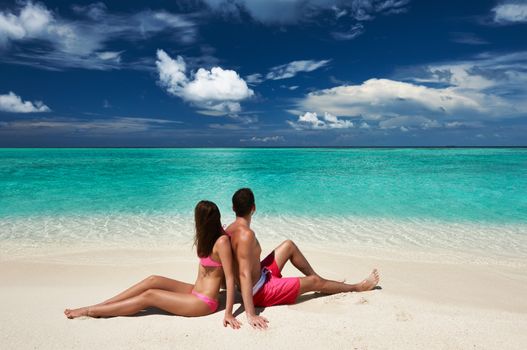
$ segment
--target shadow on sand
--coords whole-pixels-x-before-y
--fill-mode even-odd
[[[158,315],[175,316],[170,313],[160,309],[151,307],[143,310],[136,314],[127,317],[136,317],[154,315]],[[323,297],[330,296],[330,294],[326,294],[317,292],[312,293],[304,294],[298,297],[295,304],[300,304],[306,302],[310,300],[317,299]],[[236,291],[235,296],[234,304],[241,304],[233,313],[234,316],[237,317],[242,314],[245,310],[242,301],[241,294]],[[215,313],[220,312],[225,310],[226,302],[226,291],[222,290],[219,295],[219,306]],[[256,307],[255,310],[257,315],[260,315],[265,309],[265,307]],[[375,290],[382,290],[382,286],[378,285],[372,289]]]

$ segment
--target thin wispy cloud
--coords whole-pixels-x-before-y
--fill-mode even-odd
[[[293,61],[289,63],[273,67],[269,71],[266,76],[266,79],[271,80],[278,80],[291,78],[295,76],[301,72],[311,72],[327,65],[331,60],[321,60],[317,61],[313,60],[301,60],[297,61]]]
[[[284,64],[272,67],[265,75],[260,73],[256,73],[246,76],[245,78],[248,83],[256,84],[261,83],[267,80],[279,80],[292,78],[300,73],[305,72],[311,72],[318,69],[322,68],[328,65],[332,61],[328,59],[326,60],[298,60],[294,61]]]
[[[456,91],[463,93],[478,92],[485,95],[482,104],[493,110],[493,114],[499,115],[503,117],[511,117],[524,115],[527,111],[527,51],[506,53],[483,53],[475,56],[471,59],[438,63],[416,67],[415,71],[411,71],[403,74],[407,75],[405,79],[420,83],[431,84],[441,84],[449,86]],[[501,100],[503,103],[494,103]]]
[[[0,126],[0,132],[5,133],[56,133],[61,134],[68,133],[73,134],[96,135],[128,134],[133,133],[144,132],[155,129],[164,129],[168,126],[175,127],[181,122],[171,120],[151,118],[131,117],[93,118],[89,119],[76,118],[54,117],[45,117],[47,118],[17,120],[5,122]]]
[[[378,14],[395,14],[405,12],[408,4],[410,0],[353,0],[349,1],[335,0],[291,0],[287,1],[279,0],[204,0],[211,10],[217,12],[238,17],[242,14],[247,14],[256,21],[262,23],[269,25],[292,25],[311,20],[317,16],[324,13],[335,13],[336,19],[342,19],[347,17],[359,21],[365,21],[374,19]]]
[[[399,116],[381,121],[378,123],[379,129],[399,129],[404,128],[408,131],[413,130],[423,130],[443,128],[447,129],[476,128],[480,128],[484,125],[480,122],[476,121],[459,122],[461,121],[443,122],[423,116]]]
[[[232,123],[222,123],[224,124],[218,123],[212,123],[207,126],[211,129],[222,130],[235,131],[239,131],[256,130],[259,128],[258,127],[254,125],[243,125]]]
[[[257,84],[262,82],[265,80],[263,75],[260,73],[255,73],[253,74],[252,74],[245,76],[245,81],[248,83],[253,84]]]
[[[358,37],[364,33],[364,25],[360,23],[358,23],[353,25],[346,31],[336,31],[331,33],[333,37],[337,40],[352,40]]]
[[[286,139],[282,136],[266,136],[260,137],[254,136],[248,139],[240,139],[240,142],[244,142],[261,143],[269,143],[284,142],[285,140]]]
[[[4,9],[0,14],[0,47],[4,51],[1,60],[14,64],[22,64],[51,69],[78,68],[107,70],[121,68],[123,51],[108,49],[109,43],[116,40],[122,40],[130,42],[142,41],[162,32],[171,33],[175,41],[183,43],[193,43],[196,35],[196,25],[190,17],[161,10],[145,10],[131,14],[110,14],[103,3],[97,3],[85,6],[76,5],[71,8],[79,15],[74,19],[66,19],[42,4],[29,1],[14,9]],[[127,65],[133,68],[133,64]]]
[[[339,8],[339,7],[335,5],[330,8],[334,11],[334,12],[335,17],[337,20],[344,16],[345,16],[348,14],[348,10]]]
[[[489,44],[489,42],[479,37],[473,33],[465,32],[452,32],[451,34],[450,32],[451,41],[457,43],[461,44],[474,45],[485,45]]]
[[[23,101],[21,97],[12,92],[7,93],[9,94],[0,94],[0,111],[15,113],[36,113],[49,112],[52,110],[41,101]]]

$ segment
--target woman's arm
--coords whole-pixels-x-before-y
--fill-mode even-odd
[[[232,313],[234,301],[234,296],[235,292],[234,281],[233,267],[232,252],[229,238],[227,236],[223,236],[218,239],[218,251],[222,265],[225,276],[226,287],[227,293],[226,303],[225,314],[223,322],[224,326],[230,325],[234,329],[240,328],[241,323],[234,317]]]

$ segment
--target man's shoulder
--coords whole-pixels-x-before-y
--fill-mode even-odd
[[[243,241],[253,239],[255,238],[255,234],[253,230],[248,227],[244,225],[239,225],[231,224],[226,230],[232,239],[239,240]]]

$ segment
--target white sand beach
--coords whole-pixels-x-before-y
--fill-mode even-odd
[[[119,249],[75,246],[70,248],[40,248],[24,255],[24,249],[15,254],[3,249],[0,266],[2,310],[0,321],[0,343],[4,349],[211,349],[284,349],[289,348],[324,349],[524,349],[527,342],[527,304],[527,270],[523,264],[512,266],[469,262],[441,262],[440,255],[428,257],[432,262],[421,262],[390,258],[389,254],[356,255],[342,251],[329,252],[309,246],[303,249],[307,257],[321,275],[332,279],[361,280],[376,266],[381,272],[381,289],[363,293],[342,294],[330,296],[308,295],[295,305],[266,308],[261,313],[271,321],[268,331],[256,331],[246,324],[236,331],[222,327],[223,311],[201,318],[186,318],[168,315],[154,311],[140,316],[105,319],[82,318],[70,320],[63,315],[64,308],[83,306],[101,301],[149,275],[156,274],[191,282],[195,279],[197,261],[190,247]],[[273,248],[276,242],[262,242],[264,253]],[[283,275],[299,275],[291,266],[287,266]],[[245,323],[245,313],[237,317]]]

